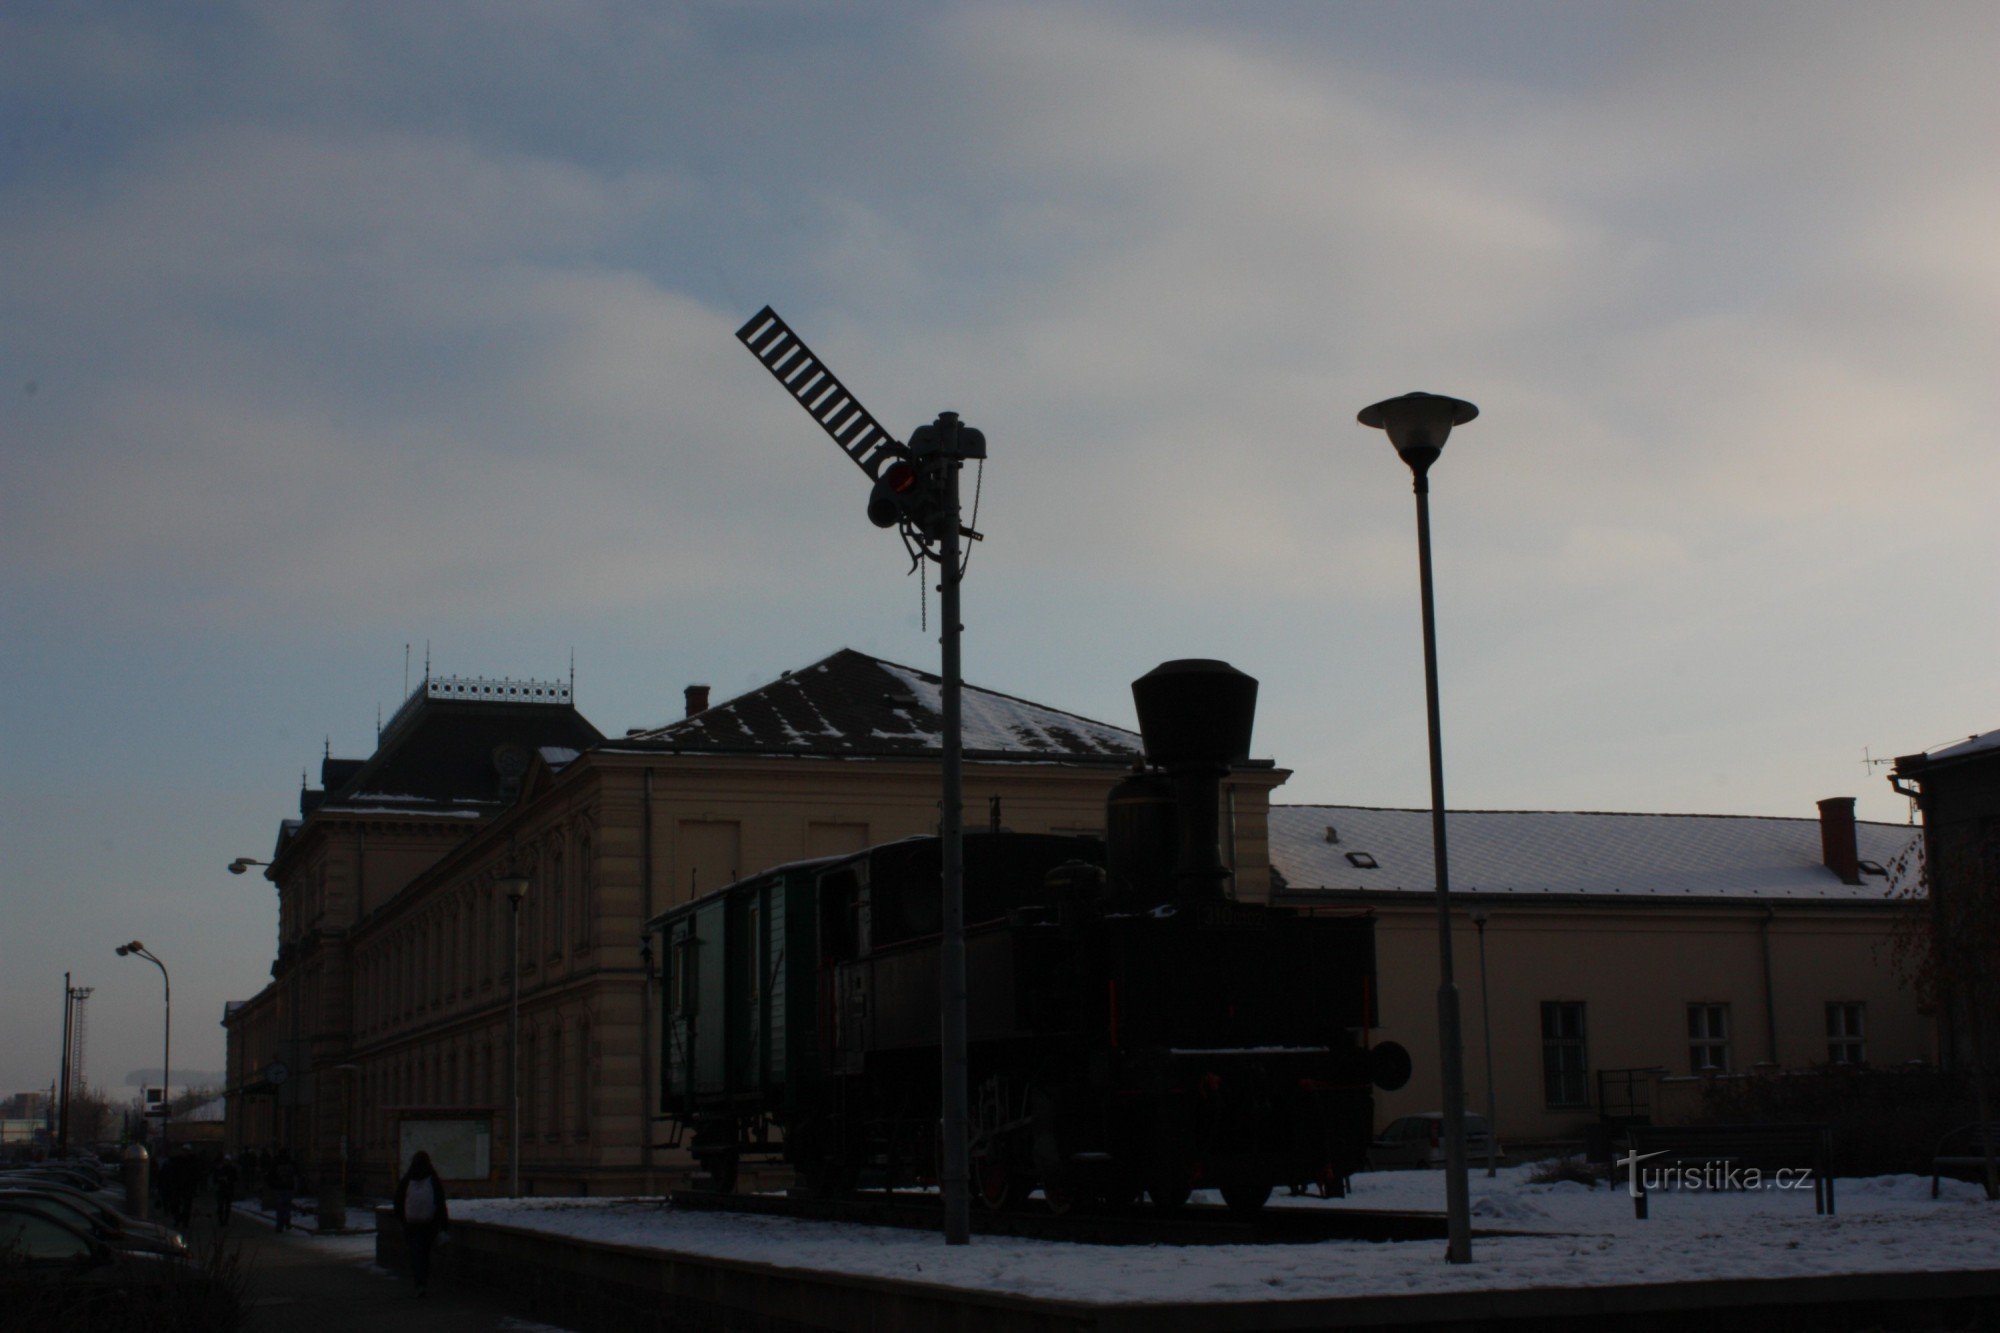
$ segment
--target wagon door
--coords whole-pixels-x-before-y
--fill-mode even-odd
[[[686,954],[695,1005],[690,1019],[691,1037],[692,1094],[699,1102],[721,1097],[727,1090],[728,1059],[726,985],[726,901],[717,899],[698,907],[693,916],[693,941]]]
[[[671,1111],[687,1106],[694,1090],[693,1049],[695,1033],[694,1017],[697,1004],[695,985],[695,937],[692,917],[682,916],[662,928],[665,966],[662,1072],[662,1100],[664,1108]]]

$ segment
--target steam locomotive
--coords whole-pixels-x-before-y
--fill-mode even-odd
[[[1321,916],[1230,900],[1218,848],[1220,779],[1248,753],[1257,682],[1219,661],[1167,662],[1133,684],[1148,764],[1110,791],[1105,838],[968,832],[963,845],[972,1183],[975,1196],[996,1209],[1036,1191],[1058,1212],[1082,1202],[1179,1208],[1197,1187],[1217,1188],[1232,1209],[1254,1212],[1280,1184],[1341,1193],[1372,1140],[1374,1086],[1393,1090],[1409,1078],[1409,1057],[1399,1045],[1367,1041],[1376,1020],[1372,919],[1365,915]],[[936,1179],[940,1106],[939,992],[940,842],[922,836],[763,872],[671,910],[650,923],[664,957],[662,1092],[664,1113],[718,1189],[730,1190],[745,1154],[781,1155],[816,1193]]]

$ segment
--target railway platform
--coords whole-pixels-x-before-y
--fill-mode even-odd
[[[484,1285],[553,1324],[582,1333],[644,1333],[688,1329],[773,1333],[831,1330],[876,1333],[1068,1333],[1306,1333],[1311,1330],[1529,1330],[1682,1329],[1699,1322],[1706,1333],[1746,1330],[1990,1326],[2000,1315],[2000,1270],[1925,1273],[1885,1273],[1481,1290],[1452,1290],[1297,1299],[1275,1292],[1268,1298],[1212,1300],[1064,1299],[854,1272],[804,1252],[797,1264],[668,1251],[601,1236],[565,1234],[510,1223],[454,1220],[454,1240],[439,1256],[455,1279]],[[379,1214],[379,1262],[392,1268],[402,1247],[394,1218]],[[1330,1247],[1325,1262],[1339,1263],[1339,1247]]]

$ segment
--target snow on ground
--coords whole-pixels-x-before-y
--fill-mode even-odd
[[[1447,1265],[1442,1241],[1179,1247],[1095,1246],[975,1235],[968,1246],[948,1248],[934,1235],[898,1229],[663,1209],[659,1200],[470,1200],[453,1204],[455,1216],[665,1251],[1089,1302],[1163,1302],[1295,1299],[1450,1291],[2000,1267],[2000,1205],[1986,1205],[1978,1187],[1946,1180],[1942,1198],[1932,1201],[1928,1177],[1898,1176],[1838,1181],[1836,1217],[1815,1215],[1810,1189],[1745,1192],[1652,1192],[1649,1221],[1637,1221],[1623,1182],[1608,1190],[1574,1183],[1533,1184],[1525,1166],[1470,1177],[1474,1226],[1535,1233],[1476,1239],[1471,1265]],[[1364,1173],[1348,1200],[1273,1199],[1274,1207],[1443,1209],[1441,1172]]]

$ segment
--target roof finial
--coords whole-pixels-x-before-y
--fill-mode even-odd
[[[574,703],[575,680],[575,650],[573,645],[570,646],[569,679],[571,702]]]
[[[428,639],[426,641],[426,654],[424,664],[424,680],[427,685],[429,681],[431,673],[431,645]]]
[[[330,759],[330,734],[323,739],[323,759]]]

